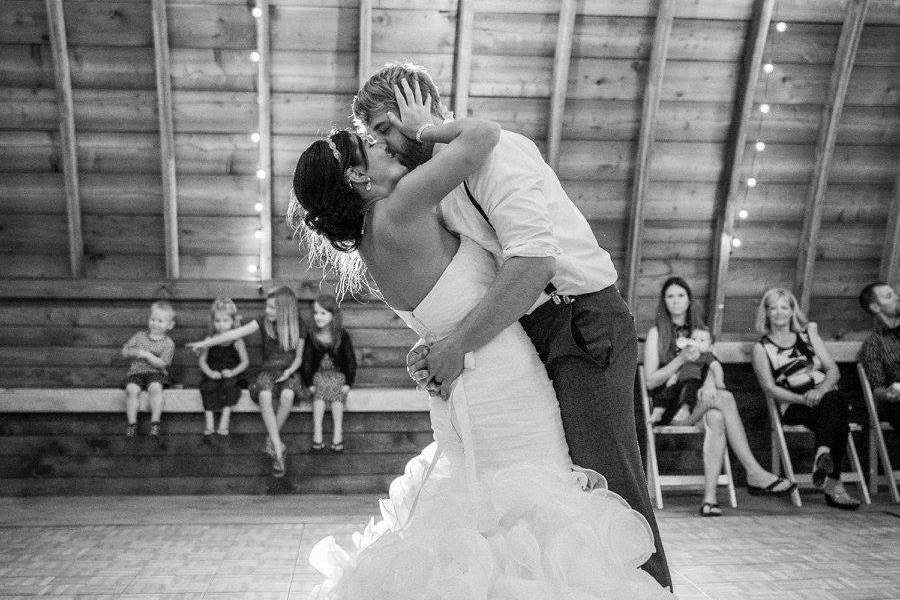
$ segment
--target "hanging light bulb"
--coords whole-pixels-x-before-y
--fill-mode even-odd
[[[770,111],[770,105],[766,103],[762,103],[764,104],[760,104],[759,109],[762,114],[768,114]]]
[[[740,239],[736,237],[732,239],[731,243],[734,248],[737,248],[741,247],[742,243]]]
[[[251,133],[250,138],[253,143],[259,143],[260,139],[260,135],[258,132],[255,132]]]
[[[261,18],[263,13],[262,10],[259,6],[255,6],[251,11],[252,16],[257,19]]]
[[[745,209],[741,209],[738,214],[739,218],[742,219],[747,219],[749,215],[748,211]]]
[[[774,65],[771,63],[765,63],[763,66],[763,71],[768,74],[772,73],[774,70]]]
[[[787,27],[787,26],[786,22],[781,21],[777,23],[775,27],[777,31],[782,33],[786,31]]]
[[[261,213],[263,209],[263,204],[259,202],[258,202],[254,204],[254,209],[257,213]]]
[[[262,180],[266,179],[267,175],[266,171],[261,168],[256,171],[256,177],[261,180]]]
[[[252,51],[250,54],[249,59],[250,57],[251,62],[257,63],[259,62],[261,57],[258,51]]]
[[[761,141],[757,141],[755,144],[755,149],[760,152],[764,151],[766,146],[765,143]]]
[[[258,228],[254,233],[255,238],[257,239],[261,239],[263,236],[263,232],[261,228]]]
[[[752,188],[756,187],[757,183],[757,179],[753,177],[749,177],[746,181],[747,187]]]

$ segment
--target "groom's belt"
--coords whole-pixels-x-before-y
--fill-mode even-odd
[[[567,295],[559,294],[554,284],[551,281],[543,290],[546,295],[556,304],[569,304],[575,301],[577,297],[576,295]]]

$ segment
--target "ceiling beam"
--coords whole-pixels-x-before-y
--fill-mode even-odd
[[[52,50],[57,100],[60,141],[60,153],[65,185],[70,271],[73,278],[83,277],[84,270],[83,263],[84,250],[81,215],[73,99],[65,23],[62,0],[45,0],[49,25],[50,42]]]
[[[898,165],[898,174],[894,180],[893,200],[890,204],[885,240],[885,244],[880,265],[880,279],[886,281],[896,289],[900,284],[900,165]]]
[[[568,82],[568,77],[574,33],[576,14],[576,7],[575,0],[562,0],[559,16],[559,21],[554,59],[550,117],[548,133],[548,162],[555,171],[557,169],[562,133],[562,128]]]
[[[642,109],[629,214],[626,262],[626,300],[634,310],[636,299],[636,287],[641,261],[641,232],[643,224],[643,205],[649,178],[649,172],[657,110],[659,105],[669,41],[672,28],[677,0],[660,0],[659,8],[657,13],[644,93],[642,103]]]
[[[868,6],[868,0],[848,0],[827,96],[824,103],[815,155],[816,159],[807,198],[802,234],[799,241],[797,267],[795,281],[796,293],[802,309],[808,312],[812,288],[818,236],[821,223],[822,208],[843,106]]]
[[[463,118],[467,116],[468,92],[471,68],[473,31],[474,25],[475,0],[458,0],[457,14],[457,30],[456,51],[454,63],[454,85],[453,110],[457,118]]]
[[[166,275],[170,278],[179,278],[180,272],[177,196],[173,112],[169,52],[166,0],[152,0],[152,22],[159,124],[161,172],[163,199],[164,231]]]
[[[372,0],[360,0],[359,19],[359,32],[358,85],[361,89],[368,77],[369,71],[371,67],[372,41]]]
[[[732,124],[732,138],[726,161],[728,166],[727,193],[717,204],[715,214],[715,229],[713,239],[715,245],[713,249],[707,312],[711,321],[711,328],[714,338],[718,338],[722,331],[724,321],[725,289],[734,232],[735,211],[739,197],[743,190],[742,163],[752,116],[756,90],[775,0],[759,0],[756,4],[747,41],[740,83],[737,96],[740,100]]]
[[[264,177],[258,178],[259,192],[259,199],[262,209],[260,213],[260,233],[259,278],[264,281],[272,280],[272,223],[273,201],[272,188],[273,183],[272,164],[272,144],[271,123],[272,119],[270,54],[270,17],[268,0],[256,0],[256,5],[260,10],[260,16],[256,19],[257,51],[259,55],[257,84],[259,149],[258,160],[258,168]]]

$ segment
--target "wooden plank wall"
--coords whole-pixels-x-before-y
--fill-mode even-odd
[[[165,273],[162,198],[150,4],[148,0],[68,0],[65,7],[72,75],[85,247],[85,272],[87,279],[164,279]],[[256,66],[248,57],[256,47],[254,20],[244,0],[171,0],[167,3],[175,135],[181,277],[215,280],[250,278],[246,269],[258,256],[255,170],[259,151],[250,136],[258,121]],[[712,251],[713,215],[730,130],[735,88],[754,0],[703,0],[678,3],[661,93],[647,195],[635,309],[640,333],[651,323],[661,282],[674,273],[688,278],[702,303],[706,298]],[[765,56],[776,68],[757,94],[773,108],[757,131],[768,146],[764,153],[747,150],[761,181],[750,198],[749,218],[736,224],[743,245],[733,253],[726,287],[725,332],[747,334],[757,298],[772,284],[791,286],[803,203],[813,163],[813,150],[843,14],[841,0],[781,0],[775,19],[790,24],[785,34],[771,33]],[[872,1],[841,122],[823,217],[811,313],[828,335],[868,328],[868,320],[853,308],[852,298],[865,282],[877,276],[900,142],[900,47],[900,17],[896,0]],[[560,146],[559,175],[620,269],[624,266],[628,199],[656,1],[589,0],[578,4]],[[0,30],[0,278],[68,278],[65,196],[58,151],[54,80],[44,4],[41,0],[4,0]],[[332,124],[344,125],[359,76],[359,0],[272,0],[270,42],[273,180],[272,275],[311,292],[321,275],[306,268],[283,220],[294,162],[304,148]],[[467,113],[494,119],[546,146],[559,1],[545,0],[523,3],[481,0],[475,6]],[[414,59],[429,66],[447,102],[453,93],[458,0],[383,0],[373,4],[371,69],[390,59]],[[32,307],[31,321],[71,304],[50,299]],[[198,298],[191,314],[205,311]]]

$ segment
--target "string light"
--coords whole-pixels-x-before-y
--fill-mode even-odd
[[[262,239],[263,235],[263,230],[260,228],[258,228],[255,232],[254,234],[257,240],[258,239]]]
[[[254,264],[250,264],[247,268],[248,272],[251,273],[255,274],[258,270],[259,269],[258,265]]]
[[[778,32],[782,33],[786,31],[787,27],[787,26],[786,22],[781,21],[777,23],[775,27]]]
[[[256,177],[261,180],[262,180],[266,179],[267,175],[266,171],[264,169],[260,168],[256,170]]]
[[[752,188],[756,187],[757,183],[757,179],[754,177],[748,177],[746,181],[746,184],[748,188]]]
[[[763,71],[767,74],[771,74],[774,70],[774,65],[771,63],[765,63],[763,66]]]
[[[737,248],[741,247],[742,243],[740,239],[736,237],[732,239],[731,243],[734,248]]]
[[[260,135],[258,132],[254,132],[250,134],[250,138],[253,143],[259,143],[260,139]]]
[[[749,215],[748,211],[745,209],[741,209],[738,214],[739,218],[742,219],[747,219]]]
[[[760,152],[764,151],[766,146],[764,142],[760,141],[755,142],[755,147],[756,151]]]
[[[258,51],[252,51],[249,56],[251,62],[257,63],[259,62],[261,57]]]
[[[764,103],[760,104],[759,109],[762,114],[767,114],[769,113],[771,108],[769,104],[767,103]]]
[[[263,209],[263,205],[261,202],[257,202],[254,206],[254,210],[258,213],[261,213]]]
[[[261,18],[263,13],[262,10],[259,6],[255,6],[251,11],[252,16],[257,19]]]

